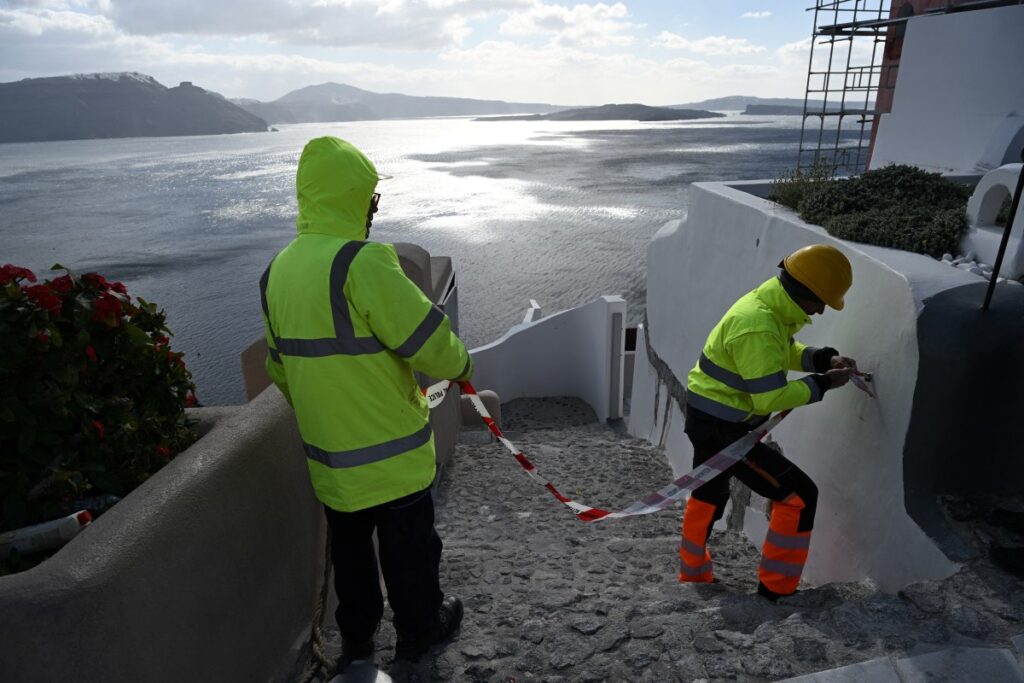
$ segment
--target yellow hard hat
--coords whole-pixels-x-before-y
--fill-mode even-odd
[[[836,310],[842,310],[844,306],[844,296],[852,284],[852,270],[849,260],[841,251],[831,245],[815,244],[800,249],[784,259],[783,266],[792,277],[806,287],[825,303]]]

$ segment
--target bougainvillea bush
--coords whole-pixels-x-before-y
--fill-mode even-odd
[[[184,408],[195,403],[194,384],[180,354],[171,350],[164,311],[138,297],[134,302],[121,282],[110,282],[95,272],[79,276],[58,265],[63,274],[42,283],[27,269],[4,264],[0,270],[0,526],[0,532],[67,515],[79,509],[82,498],[128,494],[195,439],[184,423]]]

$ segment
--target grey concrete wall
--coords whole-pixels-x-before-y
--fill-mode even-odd
[[[26,681],[127,682],[246,682],[286,679],[308,634],[323,567],[323,514],[313,495],[292,412],[276,388],[237,409],[212,409],[221,417],[207,434],[44,563],[21,574],[0,578],[0,680],[11,683]]]

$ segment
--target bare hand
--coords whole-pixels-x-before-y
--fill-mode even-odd
[[[856,371],[858,370],[856,361],[851,358],[843,356],[833,356],[830,361],[831,367],[835,369],[841,369],[848,368]]]
[[[825,374],[830,380],[832,389],[843,386],[848,382],[853,369],[851,368],[838,368],[827,371]]]

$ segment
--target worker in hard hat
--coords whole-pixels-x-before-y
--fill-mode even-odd
[[[847,383],[857,364],[830,347],[813,348],[794,340],[794,334],[811,322],[810,315],[823,313],[826,305],[836,310],[844,309],[844,296],[852,283],[852,269],[846,256],[834,246],[819,244],[801,248],[780,262],[781,272],[739,299],[710,332],[700,357],[688,376],[685,431],[693,445],[695,468],[767,420],[771,413],[820,401],[826,393]],[[796,592],[809,548],[818,492],[810,477],[776,450],[758,442],[745,459],[694,491],[683,514],[679,582],[713,582],[714,578],[707,542],[713,525],[721,517],[729,495],[729,479],[734,476],[759,495],[772,500],[770,522],[760,564],[758,593],[773,601]],[[790,382],[787,370],[801,370],[813,373]]]

